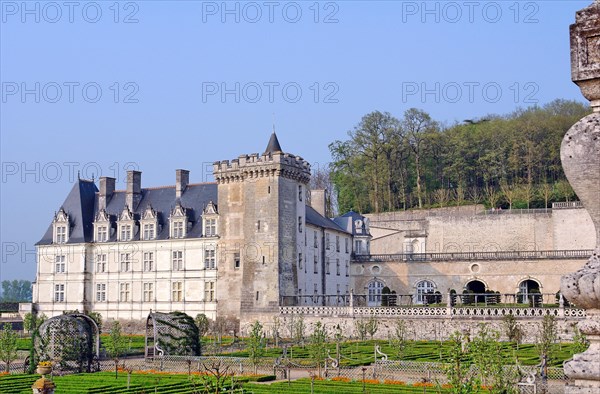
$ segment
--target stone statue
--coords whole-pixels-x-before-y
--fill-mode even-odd
[[[596,0],[593,4],[576,13],[576,23],[570,26],[572,80],[579,86],[584,97],[590,101],[593,113],[585,117],[571,127],[564,137],[561,148],[561,161],[568,180],[589,213],[595,227],[596,235],[596,250],[586,264],[577,272],[564,276],[561,281],[561,292],[569,301],[586,310],[587,319],[579,324],[580,331],[586,335],[590,341],[590,347],[584,352],[576,355],[564,365],[565,373],[574,383],[566,385],[565,394],[600,394],[600,2]]]

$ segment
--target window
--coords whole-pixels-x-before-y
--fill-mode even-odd
[[[179,302],[183,301],[183,283],[181,282],[173,282],[172,285],[172,301],[175,302]]]
[[[300,184],[298,187],[298,195],[299,201],[302,201],[303,197],[303,192],[302,187]]]
[[[337,284],[336,286],[336,290],[338,302],[340,299],[341,292],[340,289],[340,284]]]
[[[361,245],[362,244],[360,240],[356,240],[355,243],[355,253],[358,254],[362,254],[362,250]]]
[[[130,283],[120,283],[120,296],[119,301],[122,302],[129,302],[130,300]]]
[[[154,252],[144,252],[143,255],[143,270],[146,271],[153,271],[154,256]]]
[[[147,283],[143,283],[143,301],[146,302],[151,302],[154,300],[153,287],[153,283],[151,282],[145,282]]]
[[[435,289],[435,284],[432,282],[427,280],[423,280],[418,283],[416,287],[417,291],[416,298],[416,302],[419,303],[424,303],[426,300],[425,294],[433,294]]]
[[[129,272],[131,269],[131,254],[129,253],[121,253],[120,256],[121,271],[124,272]]]
[[[299,216],[298,219],[298,230],[301,234],[303,230],[302,229],[302,216]]]
[[[349,275],[349,261],[346,261],[345,264],[345,276],[348,277]]]
[[[349,239],[347,238],[345,238],[345,252],[348,253],[349,253]]]
[[[326,274],[330,274],[330,261],[328,257],[326,257],[325,260],[325,268]]]
[[[204,299],[206,302],[210,302],[215,301],[215,282],[211,281],[207,282],[205,282],[205,295]]]
[[[298,256],[298,265],[299,269],[302,269],[302,253],[299,253]]]
[[[316,303],[318,299],[318,286],[315,282],[313,289],[313,303]]]
[[[340,252],[340,241],[339,236],[336,235],[336,252]]]
[[[216,268],[215,249],[211,247],[209,247],[205,250],[204,257],[205,269],[214,269]]]
[[[181,251],[173,251],[172,254],[172,270],[176,271],[184,269],[183,268],[183,252]]]
[[[381,296],[382,290],[384,286],[382,282],[377,280],[374,280],[368,283],[368,300],[369,306],[381,306]]]
[[[216,226],[216,221],[215,217],[210,219],[205,219],[205,236],[208,237],[213,237],[217,235]],[[260,220],[258,226],[260,231]]]
[[[340,261],[338,257],[336,260],[336,275],[340,276]]]
[[[239,269],[241,264],[240,258],[240,254],[241,253],[237,252],[235,253],[234,254],[234,267],[235,269]]]
[[[98,283],[96,286],[96,302],[105,302],[106,300],[106,284],[104,283]]]
[[[67,231],[66,226],[56,226],[56,243],[60,244],[65,243],[66,243],[67,237]]]
[[[175,221],[173,222],[172,237],[175,238],[183,238],[184,236],[184,225],[183,221]]]
[[[65,273],[65,256],[63,255],[57,255],[55,258],[55,273]]]
[[[155,238],[155,225],[150,223],[151,224],[144,224],[143,229],[143,240],[151,240]]]
[[[107,226],[98,226],[97,231],[97,242],[106,242],[108,239],[108,230]]]
[[[121,224],[121,229],[120,240],[123,241],[128,241],[132,239],[132,232],[131,230],[132,226],[128,224],[123,224],[122,226]]]
[[[317,231],[314,231],[314,248],[318,248],[318,238]]]
[[[315,253],[314,258],[314,274],[317,274],[318,272],[318,257]]]
[[[105,272],[106,272],[106,263],[107,255],[105,254],[98,254],[96,258],[96,272],[100,273]]]
[[[55,284],[54,289],[54,301],[57,302],[64,302],[65,300],[65,284]]]
[[[327,233],[325,233],[325,246],[326,250],[329,250],[330,249],[329,240],[329,234]]]

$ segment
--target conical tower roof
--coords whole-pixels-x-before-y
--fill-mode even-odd
[[[264,154],[270,154],[278,152],[282,152],[282,149],[279,142],[275,132],[272,133],[265,151]]]

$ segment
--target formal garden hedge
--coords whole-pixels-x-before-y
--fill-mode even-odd
[[[201,377],[182,374],[150,374],[134,373],[129,376],[129,389],[127,373],[122,373],[115,379],[114,373],[104,372],[88,374],[79,374],[53,377],[53,381],[56,385],[56,392],[63,394],[115,394],[119,393],[126,394],[155,393],[166,394],[192,394],[205,392]],[[333,379],[329,380],[319,379],[312,381],[306,378],[288,382],[262,383],[251,383],[258,378],[246,377],[234,377],[236,387],[243,387],[243,393],[283,393],[290,394],[311,392],[311,384],[315,394],[323,393],[342,392],[346,394],[363,393],[363,385],[367,392],[374,394],[401,393],[412,393],[416,394],[430,392],[448,392],[447,387],[439,388],[431,383],[418,383],[410,385],[400,381],[385,381],[381,382],[368,379],[364,382],[345,379]],[[0,377],[0,394],[31,394],[31,384],[40,377],[36,375],[6,375]],[[230,379],[225,386],[231,387]]]

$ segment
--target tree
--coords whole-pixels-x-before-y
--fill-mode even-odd
[[[509,341],[514,343],[518,346],[522,339],[523,333],[516,319],[511,313],[503,317],[503,323],[505,330],[506,335]]]
[[[299,345],[303,345],[304,343],[304,339],[305,325],[303,317],[299,317],[294,323],[293,330],[293,339],[295,343]]]
[[[280,346],[279,345],[279,339],[280,335],[281,323],[278,316],[273,316],[273,322],[271,328],[271,334],[273,338],[275,346],[276,347]]]
[[[118,363],[121,356],[124,355],[126,348],[126,342],[125,338],[122,333],[121,325],[120,325],[119,321],[114,321],[109,332],[108,340],[105,345],[109,357],[113,359],[115,364],[115,380],[118,376]]]
[[[325,328],[320,321],[315,324],[314,329],[310,337],[309,342],[309,353],[313,361],[317,364],[318,370],[318,376],[321,377],[321,369],[323,364],[327,357],[327,348],[326,344],[327,340],[327,334]]]
[[[358,337],[361,341],[364,341],[368,332],[368,327],[367,329],[368,324],[367,320],[363,319],[355,319],[354,322],[355,330]]]
[[[42,314],[39,315],[29,312],[24,315],[23,322],[23,328],[30,333],[33,333],[34,330],[39,327],[42,323],[46,321],[47,319],[46,315],[42,313]]]
[[[13,330],[11,324],[5,323],[2,330],[0,332],[0,360],[5,363],[5,372],[10,372],[10,365],[17,357],[17,341],[18,337],[17,333]]]
[[[480,383],[476,375],[474,375],[470,369],[469,358],[469,348],[467,345],[467,336],[457,331],[450,335],[448,352],[446,356],[448,363],[446,369],[447,380],[451,387],[449,392],[456,394],[471,394],[477,392]]]
[[[379,322],[376,317],[372,315],[368,318],[366,326],[366,330],[372,340],[378,329]]]
[[[555,317],[551,315],[545,315],[538,329],[535,346],[541,362],[544,367],[551,362],[553,355],[553,345],[557,339],[557,333]]]
[[[200,338],[204,337],[208,332],[210,328],[210,319],[204,314],[197,314],[194,321],[198,329],[198,333],[199,337]]]
[[[30,281],[24,280],[3,280],[2,283],[2,296],[0,300],[6,302],[32,302],[32,286]]]
[[[402,359],[404,355],[407,345],[407,338],[408,330],[407,325],[405,321],[401,319],[396,319],[394,327],[394,336],[392,340],[392,343],[396,351],[396,356],[397,354],[398,359]]]
[[[264,354],[263,327],[259,321],[255,321],[252,325],[250,335],[248,339],[248,347],[249,357],[254,367],[254,373],[257,374],[257,369],[258,363],[260,359]]]
[[[518,381],[518,372],[514,369],[504,368],[504,361],[502,355],[502,347],[500,343],[500,332],[490,329],[487,324],[480,324],[478,333],[469,344],[469,351],[478,372],[478,379],[485,385],[491,387],[490,392],[496,394],[506,394],[517,393],[516,384]]]

